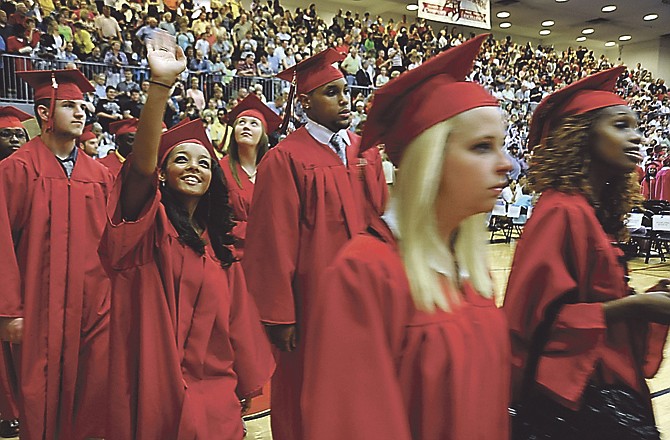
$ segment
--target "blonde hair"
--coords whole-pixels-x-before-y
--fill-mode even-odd
[[[450,134],[458,124],[458,115],[428,129],[412,140],[404,153],[397,182],[394,187],[393,202],[396,210],[400,252],[407,274],[414,303],[421,310],[434,311],[436,307],[445,311],[451,311],[451,305],[461,302],[457,282],[457,266],[468,273],[471,284],[481,296],[489,298],[493,297],[493,286],[486,258],[486,248],[485,214],[474,215],[461,222],[455,234],[454,253],[450,252],[449,245],[439,233],[435,206],[442,175],[447,142]],[[439,273],[433,268],[435,260],[446,268],[445,273]],[[445,281],[450,288],[445,296],[443,287]]]

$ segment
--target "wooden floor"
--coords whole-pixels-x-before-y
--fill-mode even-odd
[[[670,343],[667,343],[665,351],[665,359],[657,376],[648,382],[651,392],[656,396],[652,399],[657,420],[663,439],[670,440]],[[631,280],[631,284],[636,290],[641,291],[656,283],[659,278],[670,278],[670,260],[664,263],[658,258],[652,258],[649,264],[645,264],[643,259],[635,259],[629,263]],[[515,244],[513,240],[511,244],[502,243],[489,245],[489,256],[492,266],[492,272],[496,286],[496,301],[501,305],[512,261]],[[245,440],[271,440],[268,416],[247,422],[248,434]]]
[[[648,382],[653,397],[652,401],[662,439],[670,440],[670,337],[665,349],[665,358],[657,375]],[[670,255],[668,260],[662,263],[659,258],[651,258],[649,264],[645,264],[643,258],[638,258],[629,262],[631,285],[638,291],[643,291],[656,283],[659,278],[670,278]],[[489,246],[489,255],[492,266],[492,271],[496,285],[497,293],[496,297],[498,304],[502,303],[503,296],[512,261],[515,244],[514,240],[511,244],[494,244]]]

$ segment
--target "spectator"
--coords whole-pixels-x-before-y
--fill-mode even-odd
[[[274,73],[266,55],[264,53],[260,55],[260,60],[257,64],[257,76],[264,78],[272,78],[274,75]]]
[[[200,77],[205,74],[210,73],[210,63],[204,59],[203,53],[200,49],[195,52],[195,58],[192,59],[189,64],[189,69],[190,73],[198,77]]]
[[[133,80],[133,71],[127,68],[124,72],[124,80],[118,83],[117,89],[120,93],[124,93],[128,95],[130,91],[135,89],[139,92],[140,87],[138,83]]]
[[[358,72],[363,68],[360,56],[358,54],[358,50],[355,46],[351,46],[349,50],[347,57],[342,61],[341,67],[345,73],[345,77],[347,81],[348,85],[356,85],[356,76]]]
[[[93,50],[95,46],[91,35],[82,22],[79,21],[74,23],[75,30],[73,36],[74,50],[80,58],[85,59],[90,55]]]
[[[368,69],[369,65],[369,62],[366,58],[362,63],[361,69],[356,73],[355,84],[360,87],[370,87],[374,84],[372,78],[369,73]]]
[[[210,44],[207,38],[207,34],[203,32],[198,37],[194,46],[194,49],[202,54],[203,58],[208,59],[210,54]]]
[[[196,76],[190,79],[191,83],[191,87],[186,91],[186,97],[192,99],[194,105],[198,112],[203,110],[206,104],[205,97],[203,91],[199,87],[199,80]],[[195,116],[199,118],[199,115]]]
[[[95,25],[97,30],[100,41],[104,42],[108,42],[112,39],[122,40],[122,36],[121,29],[116,19],[111,16],[111,11],[110,7],[105,5],[102,9],[102,15],[98,16],[95,21]]]
[[[232,30],[233,42],[236,46],[240,46],[238,44],[252,28],[252,22],[248,21],[247,14],[244,13],[240,15],[239,20],[233,27]]]
[[[257,69],[256,71],[256,66],[253,53],[249,53],[244,60],[241,60],[237,67],[237,75],[243,77],[251,77],[258,76]]]
[[[154,17],[150,16],[146,18],[146,24],[137,31],[135,35],[140,42],[144,43],[146,39],[152,39],[154,33],[158,27],[158,20]]]
[[[179,31],[176,35],[177,44],[181,47],[184,52],[186,51],[187,47],[195,45],[195,38],[192,32],[188,28],[188,22],[182,19],[179,23]]]
[[[256,54],[257,47],[258,45],[257,41],[252,38],[252,31],[247,31],[245,37],[241,40],[240,40],[238,48],[240,52],[240,58],[245,59],[248,54]]]
[[[125,53],[121,51],[121,42],[117,40],[111,42],[111,47],[105,55],[104,62],[108,66],[107,73],[107,78],[108,84],[115,86],[121,81],[121,77],[124,67],[128,66],[128,60]]]
[[[167,32],[171,35],[175,36],[177,32],[176,31],[175,25],[172,21],[172,13],[168,11],[162,15],[162,19],[160,23],[159,24],[159,29],[161,29]]]
[[[387,75],[387,71],[386,67],[382,67],[381,66],[380,71],[375,80],[375,86],[379,88],[380,87],[381,87],[388,82],[390,78]]]
[[[110,85],[106,87],[106,96],[99,99],[95,110],[98,121],[101,125],[104,132],[109,132],[109,123],[122,119],[123,115],[117,97],[117,91],[115,87]]]
[[[140,93],[139,88],[132,88],[129,92],[129,98],[121,106],[122,114],[124,119],[139,118],[143,105],[140,99]]]

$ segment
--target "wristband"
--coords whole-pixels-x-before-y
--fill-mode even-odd
[[[170,89],[172,88],[172,85],[168,85],[157,81],[149,80],[147,81],[151,84],[154,84],[160,86]]]

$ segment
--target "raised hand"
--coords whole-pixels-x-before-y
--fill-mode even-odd
[[[179,74],[185,70],[186,66],[186,58],[182,49],[178,46],[162,45],[159,47],[155,46],[154,40],[146,42],[147,52],[147,57],[152,80],[170,86],[174,83]]]

